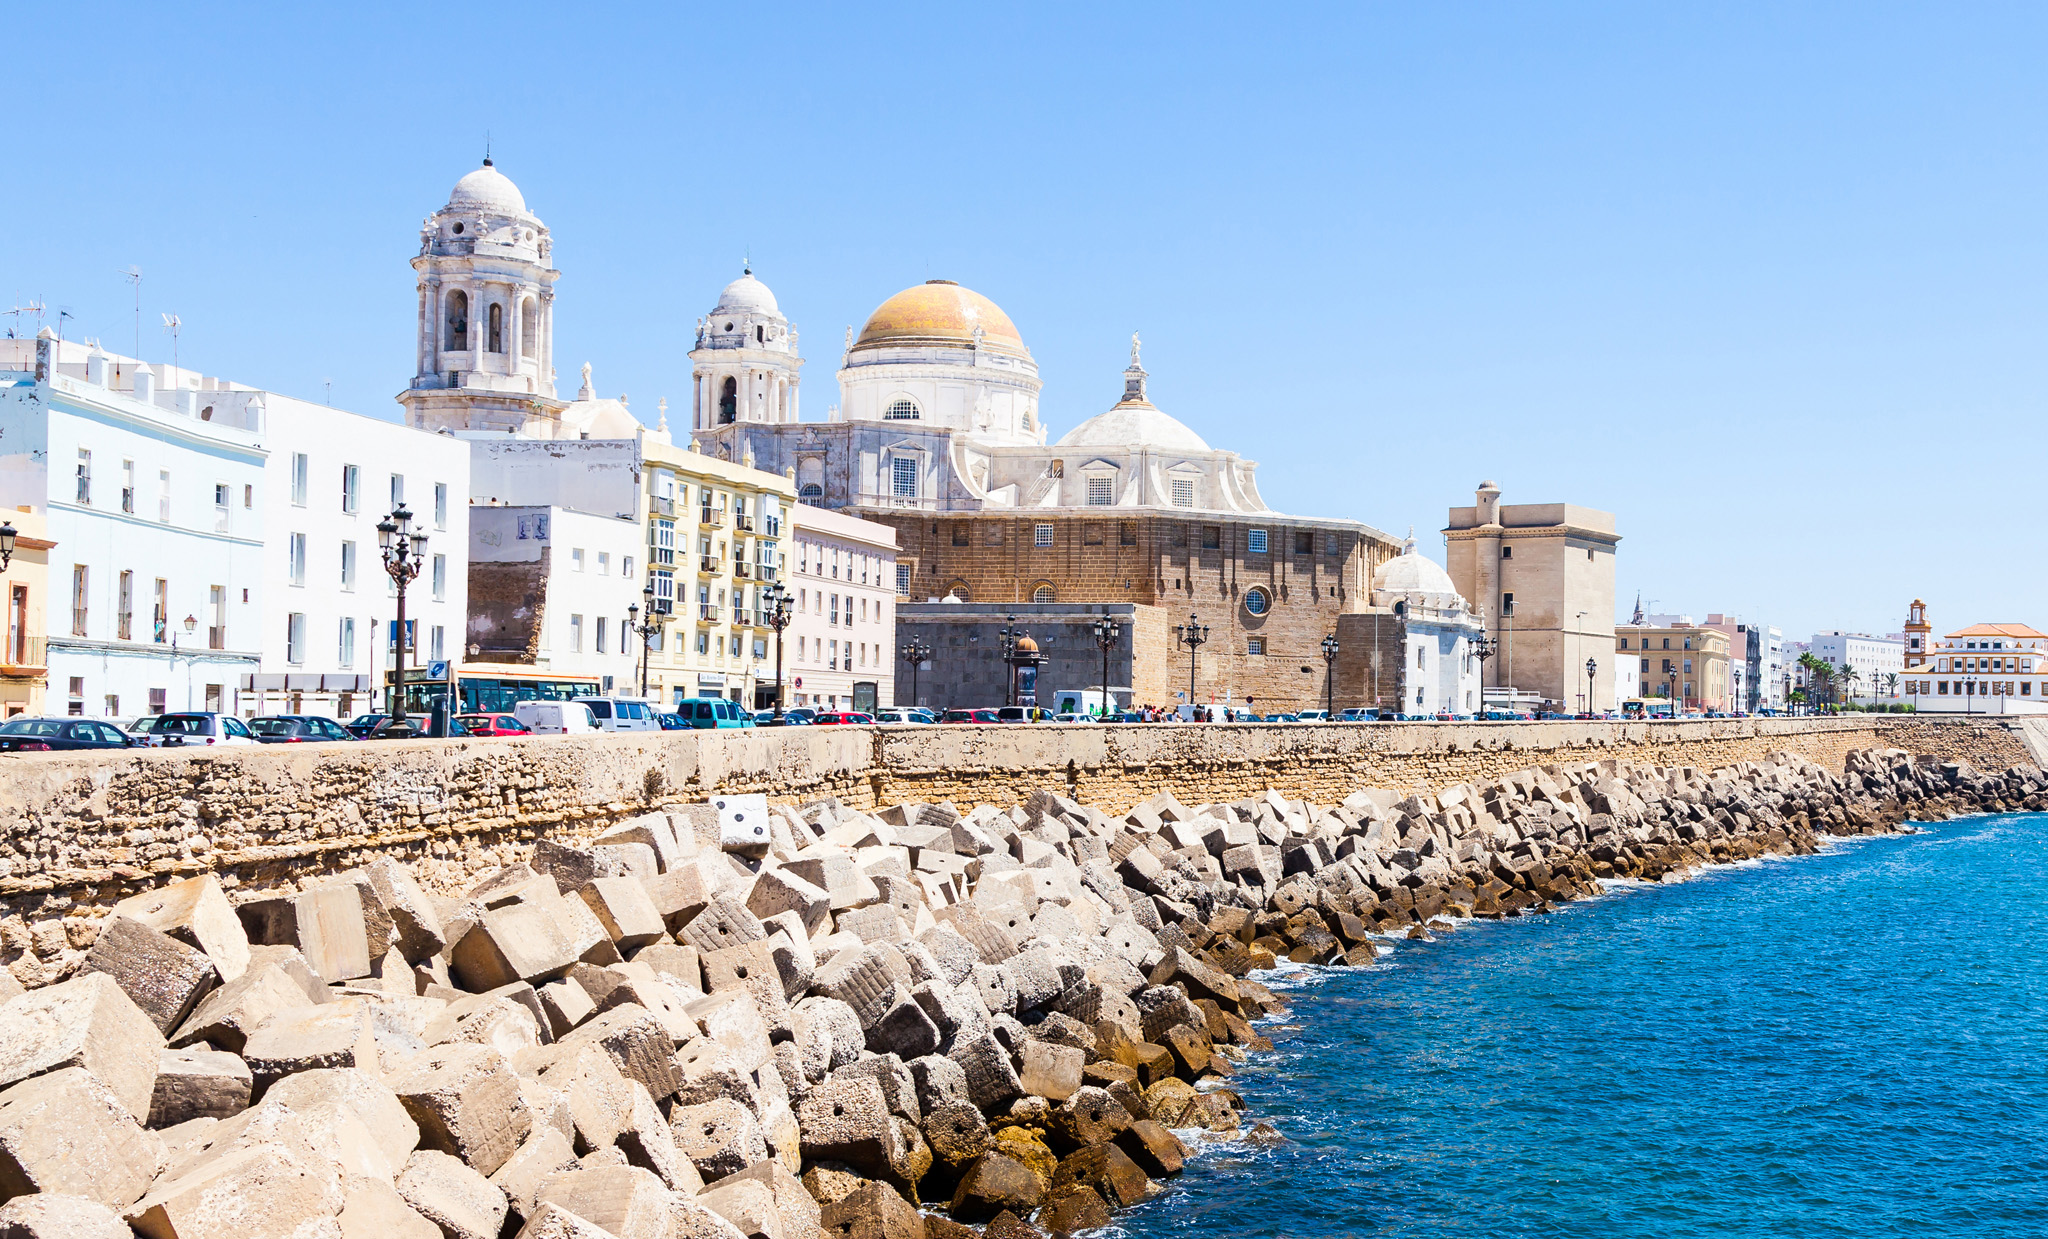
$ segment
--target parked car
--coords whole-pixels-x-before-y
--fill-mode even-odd
[[[1344,709],[1340,715],[1338,721],[1347,722],[1366,722],[1381,721],[1381,716],[1379,710],[1372,708],[1353,707]]]
[[[318,716],[288,715],[260,716],[248,721],[250,731],[260,743],[292,743],[352,741],[359,739],[334,720]]]
[[[913,724],[932,724],[938,721],[933,712],[919,707],[883,707],[876,712],[876,721],[880,723]]]
[[[997,721],[1004,723],[1035,723],[1052,721],[1054,717],[1050,710],[1034,706],[1007,706],[996,709]]]
[[[140,737],[147,737],[151,732],[158,716],[148,715],[139,717],[126,725],[123,729],[129,736]]]
[[[691,730],[689,722],[676,712],[670,711],[657,713],[657,720],[660,724],[662,730]]]
[[[655,708],[645,701],[626,698],[594,696],[574,699],[589,708],[599,730],[612,732],[651,731],[660,730]]]
[[[465,726],[469,735],[482,737],[493,736],[523,736],[532,734],[530,729],[513,714],[505,713],[479,713],[456,716]]]
[[[814,719],[808,710],[800,714],[794,711],[785,710],[778,720],[772,708],[755,712],[753,716],[756,726],[784,725],[810,725]]]
[[[1320,709],[1302,710],[1295,715],[1296,721],[1305,722],[1328,722],[1332,720],[1332,716],[1329,711]]]
[[[594,714],[582,701],[528,701],[516,703],[514,711],[516,720],[527,727],[531,734],[580,734],[599,731]]]
[[[176,747],[191,745],[253,746],[258,743],[244,722],[236,716],[215,712],[165,713],[154,722],[150,735],[150,743],[155,746]]]
[[[106,722],[68,718],[15,718],[0,726],[0,752],[61,751],[128,748],[147,745],[146,738],[133,736]]]
[[[725,698],[687,698],[678,704],[675,712],[693,729],[729,729],[757,727],[754,717],[737,703]]]
[[[820,725],[868,725],[876,722],[876,718],[870,714],[852,711],[830,711],[819,713],[814,721]]]
[[[958,708],[946,710],[941,722],[951,724],[995,724],[1000,722],[995,709],[979,709]]]
[[[344,725],[345,729],[358,738],[363,738],[388,716],[382,713],[370,713],[357,716]]]

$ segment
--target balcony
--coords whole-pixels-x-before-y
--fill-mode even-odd
[[[726,515],[724,509],[700,508],[700,524],[707,527],[723,527]]]
[[[722,574],[722,563],[718,558],[711,556],[700,556],[698,574],[708,576],[717,576]]]
[[[734,515],[734,526],[737,531],[751,532],[755,529],[754,518],[744,513]]]
[[[40,635],[32,636],[15,631],[0,650],[0,679],[15,680],[26,679],[33,680],[42,679],[47,669],[44,638]]]
[[[754,570],[757,579],[765,584],[779,580],[780,570],[778,566],[770,564],[762,564],[756,566]]]
[[[721,607],[717,604],[699,603],[699,623],[719,623]]]
[[[673,498],[667,498],[656,496],[650,496],[650,510],[653,516],[668,518],[673,518],[676,514],[676,504]]]
[[[735,561],[733,567],[734,575],[740,578],[751,578],[752,574],[752,566],[744,561]]]

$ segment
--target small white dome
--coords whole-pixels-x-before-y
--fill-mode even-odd
[[[516,185],[488,162],[461,178],[452,191],[448,205],[449,209],[463,209],[484,211],[508,215],[527,215],[528,211],[522,195]]]
[[[1072,429],[1058,441],[1058,446],[1142,446],[1173,451],[1204,453],[1212,450],[1200,436],[1173,417],[1148,404],[1126,402],[1083,422]]]
[[[773,294],[766,285],[753,276],[749,268],[741,277],[726,286],[713,312],[714,316],[729,313],[750,313],[780,318],[779,306]]]
[[[1413,598],[1432,608],[1447,609],[1453,606],[1463,607],[1463,601],[1447,571],[1432,560],[1419,554],[1413,537],[1405,541],[1402,554],[1386,561],[1374,573],[1373,584],[1375,593],[1388,596],[1380,604],[1387,605],[1398,598]]]

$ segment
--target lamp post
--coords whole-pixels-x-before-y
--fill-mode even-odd
[[[666,613],[656,596],[654,581],[650,577],[643,589],[645,620],[639,619],[643,609],[640,604],[628,604],[629,629],[639,635],[643,645],[640,674],[640,697],[647,697],[652,635],[664,627],[662,615]]]
[[[1494,656],[1498,648],[1498,639],[1487,634],[1484,629],[1482,620],[1482,630],[1476,635],[1469,638],[1471,655],[1479,661],[1481,690],[1480,713],[1483,717],[1485,712],[1484,691],[1484,662]]]
[[[1586,713],[1590,715],[1597,712],[1595,685],[1598,667],[1596,658],[1589,657],[1585,665],[1588,678],[1587,709]]]
[[[172,670],[175,671],[175,662],[178,655],[178,634],[176,628],[172,628],[170,635]],[[189,636],[196,630],[197,621],[195,616],[188,614],[182,625],[185,633]],[[190,711],[192,695],[191,687],[192,661],[188,653],[188,680],[186,709]]]
[[[408,586],[419,574],[425,561],[426,533],[413,530],[413,514],[402,503],[376,526],[384,568],[397,587],[396,626],[394,630],[395,662],[394,683],[389,714],[394,724],[404,724],[406,717],[405,701],[406,603]]]
[[[1186,645],[1190,652],[1189,703],[1191,707],[1195,705],[1196,657],[1199,646],[1206,643],[1209,638],[1210,629],[1200,624],[1197,615],[1191,612],[1187,624],[1173,626],[1176,643]]]
[[[1330,721],[1334,716],[1334,665],[1339,653],[1339,641],[1333,632],[1323,638],[1320,644],[1321,652],[1326,664],[1326,698],[1325,721]]]
[[[1015,687],[1015,665],[1012,656],[1018,641],[1024,634],[1022,629],[1017,626],[1015,614],[1005,616],[1005,625],[998,632],[1001,656],[1006,668],[1006,688],[1005,707],[1014,705]]]
[[[909,662],[911,670],[912,701],[910,705],[914,707],[918,706],[918,676],[922,662],[930,659],[933,653],[933,649],[919,638],[913,637],[903,643],[900,652],[901,657]]]
[[[791,621],[791,598],[786,588],[778,580],[760,591],[759,601],[763,609],[763,615],[776,636],[776,688],[771,723],[778,725],[782,722],[784,710],[783,667],[783,634]]]
[[[16,546],[18,531],[10,523],[0,522],[0,571],[5,571],[11,562],[11,558]]]
[[[1109,655],[1120,640],[1120,624],[1113,618],[1105,614],[1098,618],[1093,627],[1094,636],[1102,655],[1102,674],[1103,698],[1099,717],[1106,721],[1112,700],[1109,681]]]

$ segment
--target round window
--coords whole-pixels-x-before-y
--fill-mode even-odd
[[[1262,588],[1254,588],[1246,592],[1244,599],[1245,608],[1251,615],[1264,615],[1270,607],[1270,597]]]
[[[454,224],[452,229],[453,233],[458,235],[464,233],[464,224],[459,222]]]

